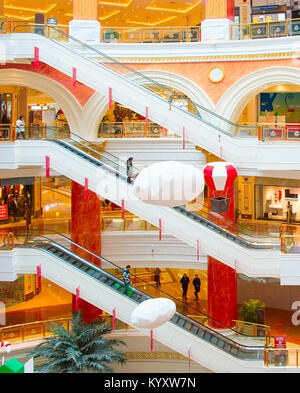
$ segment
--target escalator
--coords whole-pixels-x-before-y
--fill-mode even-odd
[[[240,126],[225,119],[195,102],[183,97],[188,105],[192,105],[196,108],[197,114],[191,113],[174,103],[170,112],[168,101],[157,94],[157,89],[149,90],[150,86],[156,87],[165,94],[172,94],[169,88],[117,61],[82,42],[53,27],[47,27],[55,30],[57,39],[48,39],[42,36],[30,33],[34,31],[34,25],[19,25],[14,28],[14,32],[19,34],[4,35],[0,37],[10,60],[17,59],[19,51],[23,58],[33,58],[34,49],[36,45],[40,50],[40,60],[69,76],[73,67],[77,67],[77,80],[106,96],[111,88],[113,100],[144,116],[148,107],[150,120],[180,135],[184,133],[186,139],[214,154],[234,163],[241,170],[250,170],[259,173],[264,170],[300,170],[300,163],[298,159],[297,144],[293,143],[289,144],[288,157],[284,154],[278,158],[278,145],[268,144],[267,148],[257,140],[257,127],[250,127]]]
[[[193,211],[187,205],[174,208],[168,208],[143,202],[133,194],[132,185],[127,183],[126,164],[111,154],[72,133],[71,137],[63,139],[34,140],[34,148],[30,149],[30,141],[22,141],[20,146],[23,165],[25,164],[24,157],[28,157],[28,165],[45,165],[45,156],[49,154],[51,169],[83,185],[88,177],[89,189],[118,205],[122,206],[122,198],[125,202],[125,209],[158,227],[161,219],[163,231],[196,248],[199,241],[203,252],[221,261],[234,269],[238,259],[239,263],[239,272],[251,277],[259,277],[263,276],[279,277],[280,244],[279,237],[272,238],[263,233],[257,233],[246,227],[228,220],[224,223],[222,216],[218,217],[212,215],[210,209],[204,206],[197,206],[197,212]],[[21,152],[24,146],[24,156]]]
[[[208,358],[213,354],[228,362],[231,369],[236,371],[245,366],[262,368],[263,361],[265,339],[245,335],[216,321],[198,310],[184,303],[165,292],[151,285],[137,276],[131,275],[132,283],[126,294],[122,278],[123,270],[118,266],[80,246],[61,234],[51,231],[41,233],[34,230],[29,234],[20,231],[15,233],[15,247],[19,255],[16,268],[19,274],[25,274],[36,269],[37,264],[41,264],[41,273],[48,279],[74,293],[78,284],[80,288],[80,297],[111,314],[113,309],[117,305],[117,318],[130,325],[130,314],[137,304],[153,297],[167,297],[175,302],[177,311],[171,321],[159,328],[155,329],[155,339],[185,355],[186,355],[186,339],[193,343],[193,349],[200,349],[199,354],[195,351],[193,355],[193,360],[203,365],[203,359]],[[211,327],[214,324],[226,330],[227,336]],[[169,341],[176,333],[176,347]],[[218,362],[213,365],[208,361],[210,367],[216,370]],[[250,365],[246,362],[243,367],[240,361],[253,361]],[[28,249],[31,254],[25,254]],[[141,331],[149,332],[145,328]]]

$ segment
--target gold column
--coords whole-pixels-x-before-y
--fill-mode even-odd
[[[76,20],[97,20],[97,0],[73,0],[73,19]]]
[[[5,15],[4,4],[4,0],[0,0],[0,16],[4,16]]]
[[[206,0],[205,11],[205,19],[217,19],[226,18],[227,16],[227,0]]]

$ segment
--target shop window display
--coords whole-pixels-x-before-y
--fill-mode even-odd
[[[263,220],[275,220],[284,221],[288,223],[296,222],[300,222],[300,201],[298,197],[300,193],[300,188],[282,187],[258,185],[255,185],[256,213],[256,219]]]
[[[16,222],[22,220],[26,218],[27,209],[30,209],[32,211],[33,202],[32,198],[33,194],[33,185],[13,185],[7,186],[0,187],[0,206],[2,210],[7,212],[7,215],[0,215],[0,224],[4,224],[10,222]]]

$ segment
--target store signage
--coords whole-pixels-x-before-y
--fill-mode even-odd
[[[5,205],[0,205],[0,220],[7,220],[8,218],[8,213],[7,204],[3,204]]]
[[[57,25],[57,18],[47,18],[47,25]]]
[[[274,347],[277,348],[286,348],[286,337],[284,336],[275,336],[274,339]]]

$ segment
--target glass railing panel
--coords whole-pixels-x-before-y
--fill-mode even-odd
[[[158,29],[146,29],[142,31],[142,42],[145,43],[157,43],[162,41],[162,31]]]
[[[266,367],[293,367],[291,368],[299,367],[299,352],[300,350],[295,348],[266,348],[265,350],[264,363]]]
[[[103,217],[102,220],[102,230],[105,231],[123,231],[125,230],[124,225],[125,227],[125,223],[124,220],[121,219],[123,218],[107,217]]]
[[[146,229],[146,223],[145,221],[140,219],[141,218],[126,218],[125,223],[124,221],[125,227],[125,231],[145,231]]]
[[[276,22],[270,22],[269,25],[269,37],[273,38],[278,37],[283,37],[287,36],[287,22],[285,21],[280,21]]]
[[[231,39],[234,40],[239,40],[250,39],[250,26],[248,25],[233,24],[231,27]]]
[[[281,237],[281,252],[288,254],[300,254],[300,235],[287,234],[283,234]]]
[[[291,36],[295,36],[300,35],[300,20],[298,19],[296,20],[289,20],[288,23],[288,34]]]
[[[250,27],[250,34],[252,39],[264,38],[268,38],[268,32],[269,34],[268,28],[268,24],[266,23],[262,23],[258,24],[251,24]]]
[[[299,141],[300,139],[300,124],[290,124],[292,125],[287,124],[286,127],[286,131],[287,139],[293,141]]]
[[[127,43],[139,43],[143,41],[143,31],[139,29],[135,29],[133,28],[129,30],[123,30],[123,42]]]
[[[273,141],[284,140],[284,127],[273,127],[265,126],[267,127],[262,127],[262,137],[264,141]]]

